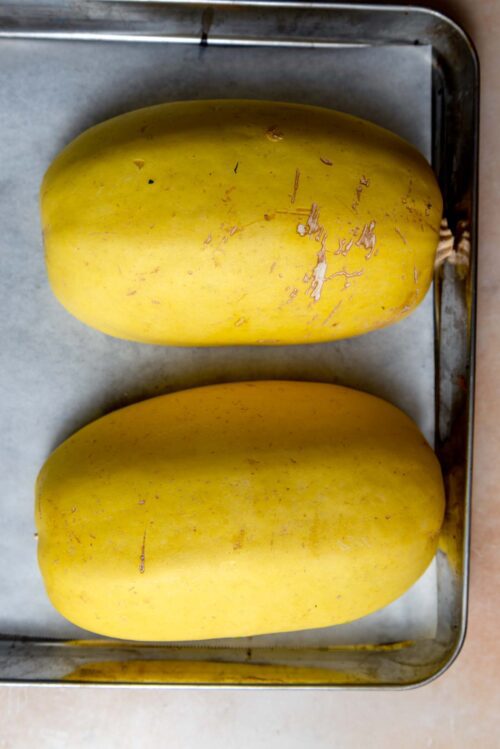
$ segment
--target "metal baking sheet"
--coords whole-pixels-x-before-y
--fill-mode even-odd
[[[94,637],[64,620],[51,606],[45,594],[36,561],[33,513],[33,486],[38,469],[53,448],[78,428],[111,410],[151,396],[201,384],[248,379],[298,379],[340,383],[379,395],[403,409],[417,422],[429,441],[434,444],[436,417],[436,357],[435,300],[432,290],[414,314],[395,326],[354,339],[327,344],[289,347],[191,348],[156,347],[117,340],[86,327],[66,313],[51,294],[45,273],[38,210],[38,190],[44,171],[59,150],[86,127],[130,109],[166,101],[201,98],[257,98],[311,103],[334,108],[372,120],[408,139],[431,161],[435,145],[433,49],[430,44],[367,44],[359,37],[341,44],[321,39],[310,45],[288,36],[283,44],[263,43],[277,16],[271,7],[255,6],[251,22],[261,29],[261,40],[210,38],[223,4],[196,14],[190,26],[194,6],[176,2],[147,8],[148,3],[89,3],[86,13],[65,3],[41,10],[0,7],[0,89],[4,105],[0,113],[1,189],[0,211],[3,314],[0,319],[2,366],[0,374],[2,431],[0,492],[0,634],[7,640]],[[304,651],[331,646],[411,641],[430,642],[437,637],[439,607],[442,603],[444,572],[438,594],[438,566],[435,562],[406,595],[383,610],[351,624],[305,632],[208,643],[228,653],[251,647],[261,649],[271,663],[281,647]],[[227,33],[229,23],[221,17],[220,28]],[[266,27],[266,13],[274,15]]]

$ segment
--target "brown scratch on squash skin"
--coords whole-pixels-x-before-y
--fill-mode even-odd
[[[362,193],[364,188],[368,188],[370,184],[370,180],[366,177],[362,175],[359,180],[358,184],[355,189],[355,197],[353,202],[351,206],[354,212],[356,213],[361,200]]]
[[[326,239],[328,235],[324,227],[320,226],[318,230],[314,235],[314,237],[315,241],[320,242],[321,242],[322,246],[323,246]]]
[[[299,186],[300,178],[300,170],[297,168],[295,172],[294,183],[292,193],[290,197],[290,201],[293,205],[295,202]]]
[[[136,294],[137,292],[137,290],[131,290],[126,293],[126,296],[132,296]]]
[[[310,209],[308,217],[305,223],[299,223],[297,226],[297,233],[302,237],[314,238],[316,241],[321,242],[321,248],[317,254],[316,266],[312,270],[310,276],[307,272],[303,278],[303,283],[311,283],[306,293],[313,298],[314,302],[318,302],[321,297],[322,289],[326,279],[327,266],[326,253],[326,243],[328,235],[325,229],[320,223],[320,210],[318,204],[313,202]]]
[[[247,320],[243,317],[241,317],[235,322],[235,326],[238,327],[239,327],[245,323],[246,321]]]
[[[410,200],[413,188],[413,183],[412,179],[409,179],[409,181],[407,191],[405,195],[401,199],[402,204],[405,205],[407,204],[408,200]]]
[[[270,267],[270,269],[271,270],[268,272],[272,274],[276,267],[276,260],[275,263],[274,261]]]
[[[321,156],[319,157],[320,161],[324,164],[328,166],[333,166],[333,164],[331,160],[325,157]]]
[[[323,246],[317,256],[317,263],[312,272],[312,279],[308,294],[313,298],[315,302],[319,302],[321,295],[323,286],[326,280],[329,280],[326,277],[327,266],[326,257],[326,250]]]
[[[405,245],[407,245],[407,242],[405,237],[399,229],[398,227],[394,227],[394,231],[399,235]]]
[[[313,202],[310,209],[308,217],[304,225],[302,222],[297,225],[297,233],[302,237],[314,235],[314,234],[322,229],[319,223],[320,213],[319,206]]]
[[[289,299],[287,300],[287,304],[289,304],[295,299],[298,294],[298,288],[294,287],[295,288],[292,288],[289,295]]]
[[[350,278],[361,276],[364,272],[364,268],[359,271],[352,272],[348,272],[344,267],[343,269],[332,274],[325,279],[327,281],[331,280],[336,277],[343,276],[345,280],[344,285],[342,292],[351,286]]]
[[[145,570],[145,557],[146,539],[147,529],[145,529],[142,542],[140,557],[139,570],[140,574],[144,574]]]
[[[274,212],[277,214],[290,215],[300,216],[300,217],[309,215],[311,209],[298,208],[293,209],[295,210],[287,209],[284,210],[278,209]]]
[[[417,284],[418,282],[418,272],[416,267],[415,265],[413,271],[414,283]]]
[[[211,243],[212,241],[212,234],[210,233],[206,238],[203,243],[205,245],[207,245]]]
[[[334,315],[338,310],[342,304],[342,300],[340,300],[334,307],[325,319],[322,324],[323,326],[327,325]]]
[[[334,253],[334,255],[340,255],[347,256],[353,245],[354,241],[352,238],[349,242],[345,239],[339,238],[338,242],[339,244],[338,249]]]
[[[368,251],[365,256],[365,260],[369,260],[374,255],[378,255],[378,249],[376,249],[376,240],[375,229],[376,223],[373,219],[369,224],[364,225],[361,235],[355,245],[359,247],[364,246]]]
[[[142,159],[134,159],[133,162],[134,165],[140,170],[144,167],[145,163],[146,162]]]

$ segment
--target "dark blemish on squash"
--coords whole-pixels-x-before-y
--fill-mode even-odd
[[[283,132],[276,126],[270,126],[265,133],[265,135],[270,141],[275,142],[282,141],[284,137]]]
[[[131,296],[136,294],[137,292],[137,290],[132,290],[128,292],[127,291],[126,296]]]
[[[152,179],[148,179],[148,184],[150,185],[154,184],[154,180]]]
[[[237,550],[241,549],[244,543],[245,537],[245,529],[242,528],[234,538],[233,543],[233,550]]]
[[[222,202],[228,202],[231,200],[230,193],[234,191],[236,188],[237,187],[233,186],[232,187],[225,190],[224,197],[222,198]]]
[[[145,571],[145,553],[146,539],[146,535],[147,531],[145,530],[144,532],[141,549],[140,557],[139,570],[140,574],[143,574]]]
[[[145,161],[142,159],[135,159],[134,158],[133,163],[139,170],[143,168],[145,164]]]
[[[236,162],[236,163],[233,170],[234,174],[237,174],[239,165],[239,162]]]
[[[390,515],[386,515],[385,518],[386,520],[390,520],[392,516]]]
[[[325,157],[321,156],[319,157],[320,161],[324,164],[328,166],[332,166],[333,164],[331,160]]]
[[[293,188],[292,192],[290,196],[290,202],[294,205],[296,198],[299,186],[300,178],[300,171],[297,167],[295,174]]]

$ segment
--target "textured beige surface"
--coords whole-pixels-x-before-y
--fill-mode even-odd
[[[363,749],[468,749],[475,746],[485,749],[500,748],[500,735],[498,731],[500,652],[497,629],[500,617],[499,588],[500,476],[500,390],[497,383],[500,366],[500,227],[498,220],[500,193],[498,142],[498,122],[500,115],[498,40],[500,33],[500,0],[444,0],[433,4],[461,22],[471,33],[479,50],[482,70],[482,91],[478,357],[472,561],[469,632],[460,657],[445,675],[427,688],[398,693],[354,693],[282,692],[270,693],[137,690],[18,688],[0,688],[0,749],[49,749],[89,747],[93,749],[116,749],[220,747],[263,747],[267,749]]]

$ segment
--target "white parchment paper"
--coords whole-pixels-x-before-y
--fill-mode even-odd
[[[431,51],[423,46],[349,49],[203,48],[188,45],[2,40],[0,46],[0,260],[1,264],[0,481],[0,633],[75,638],[83,632],[65,621],[48,602],[37,566],[33,513],[33,487],[37,472],[50,451],[75,430],[104,413],[143,398],[199,384],[258,378],[306,379],[342,383],[379,395],[408,412],[432,443],[434,418],[434,353],[432,299],[430,294],[412,316],[391,328],[354,339],[328,344],[279,348],[182,349],[147,346],[113,339],[84,326],[67,314],[51,294],[45,274],[38,211],[38,191],[42,176],[52,158],[69,140],[90,125],[130,109],[169,100],[228,97],[280,99],[328,106],[362,116],[399,133],[429,157],[431,126]],[[434,565],[407,594],[384,610],[351,624],[301,633],[252,638],[264,644],[325,644],[387,641],[435,636],[437,607],[436,575]]]

